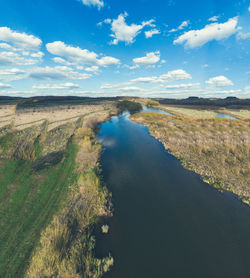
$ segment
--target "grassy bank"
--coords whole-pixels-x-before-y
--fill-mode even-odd
[[[98,159],[101,147],[97,144],[93,130],[98,121],[103,121],[109,116],[109,109],[100,110],[81,116],[73,122],[68,122],[49,131],[47,122],[21,130],[14,130],[11,126],[0,135],[0,198],[1,202],[0,215],[0,277],[101,277],[103,273],[107,271],[114,261],[111,257],[100,259],[94,257],[94,245],[95,241],[92,235],[92,228],[101,216],[108,215],[109,195],[105,187],[99,182]]]
[[[0,173],[1,192],[0,193],[1,204],[0,219],[0,277],[20,277],[27,264],[32,250],[39,238],[40,232],[50,220],[53,215],[57,212],[61,202],[65,197],[67,193],[69,185],[73,183],[76,177],[73,170],[76,153],[76,148],[73,144],[69,142],[65,151],[65,157],[63,162],[58,165],[39,173],[32,172],[32,163],[29,161],[19,160],[1,161],[2,166]]]
[[[40,244],[36,249],[33,255],[26,277],[89,277],[97,278],[102,276],[105,271],[106,273],[113,263],[113,258],[110,256],[106,258],[100,259],[94,257],[95,238],[91,235],[93,226],[100,216],[106,216],[110,213],[108,209],[108,205],[109,195],[106,188],[101,185],[98,175],[97,161],[100,149],[100,145],[97,144],[93,131],[89,128],[84,127],[77,129],[73,137],[73,143],[78,149],[75,168],[77,175],[77,179],[73,189],[67,199],[66,204],[59,214],[54,217],[52,222],[43,232],[40,240]]]
[[[228,190],[236,194],[245,202],[250,204],[250,186],[249,182],[250,178],[250,143],[249,136],[250,120],[240,120],[236,121],[223,118],[198,119],[194,117],[174,116],[167,116],[162,114],[152,113],[137,113],[132,116],[132,119],[139,123],[147,125],[151,134],[158,139],[164,144],[165,148],[170,150],[172,154],[181,159],[183,166],[199,174],[207,182],[217,188],[223,190]]]

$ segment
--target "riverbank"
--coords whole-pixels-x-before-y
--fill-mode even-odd
[[[168,150],[175,156],[180,159],[184,167],[195,172],[201,176],[204,181],[221,190],[228,190],[239,196],[242,201],[250,205],[250,186],[249,182],[250,176],[249,170],[250,168],[250,153],[249,130],[249,120],[240,120],[236,121],[232,120],[219,118],[199,119],[181,116],[168,116],[156,113],[138,113],[131,116],[131,119],[139,123],[147,126],[151,135],[163,143],[164,147]]]
[[[115,106],[102,104],[94,108],[77,106],[78,111],[73,107],[68,111],[64,109],[64,116],[63,121],[57,114],[57,109],[49,111],[24,111],[21,117],[30,123],[32,118],[27,115],[32,113],[34,117],[41,118],[41,123],[37,122],[27,128],[25,123],[20,131],[15,125],[6,126],[0,134],[0,180],[1,184],[0,197],[2,204],[0,212],[1,228],[0,271],[1,277],[101,277],[114,262],[111,256],[99,259],[95,258],[94,250],[95,240],[92,234],[93,227],[100,217],[109,215],[110,195],[100,181],[98,161],[101,147],[96,140],[95,128],[99,123],[107,120],[116,111]],[[54,127],[50,127],[55,118],[59,118]],[[73,121],[67,112],[76,114]],[[49,119],[42,118],[46,113],[50,115]],[[61,108],[58,113],[62,113]]]

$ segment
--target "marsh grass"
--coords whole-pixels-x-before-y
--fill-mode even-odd
[[[52,217],[58,210],[62,201],[67,194],[68,185],[72,184],[76,177],[73,171],[74,167],[74,162],[76,154],[76,149],[70,142],[67,147],[65,159],[61,164],[44,171],[38,175],[32,173],[31,168],[32,162],[22,160],[12,161],[4,161],[5,167],[1,168],[0,177],[1,188],[0,197],[1,201],[0,220],[1,225],[0,234],[0,277],[17,277],[22,276],[23,272],[27,266],[30,255],[40,236],[40,232],[52,218]]]
[[[21,130],[15,130],[11,128],[4,130],[0,138],[0,199],[1,203],[0,214],[0,277],[23,277],[25,272],[25,277],[100,277],[114,263],[111,256],[101,259],[94,258],[94,247],[95,241],[92,235],[92,228],[101,216],[110,214],[108,207],[110,198],[107,189],[100,183],[98,167],[98,159],[101,146],[97,144],[93,130],[88,127],[105,118],[110,114],[107,109],[105,113],[98,112],[101,116],[89,115],[80,117],[75,123],[67,123],[48,131],[48,120],[44,121],[41,125],[31,127]],[[88,122],[90,116],[96,120]]]
[[[160,108],[164,109],[172,114],[178,115],[181,116],[185,116],[195,118],[197,119],[212,118],[216,117],[217,112],[208,110],[200,109],[201,110],[186,108],[170,106],[164,106],[166,105],[160,107]]]
[[[189,117],[179,116],[167,116],[155,113],[139,113],[132,116],[132,119],[148,126],[150,133],[158,139],[164,144],[165,148],[170,150],[172,154],[181,159],[183,166],[201,175],[203,180],[220,189],[225,189],[231,191],[236,194],[245,202],[250,204],[250,137],[249,133],[250,127],[250,120],[239,120],[237,121],[221,118],[197,119]]]
[[[34,252],[30,265],[25,277],[82,277],[97,278],[102,276],[105,271],[106,273],[113,264],[113,259],[111,256],[101,259],[95,258],[94,250],[95,244],[95,239],[91,235],[93,226],[101,216],[106,216],[110,214],[109,205],[110,196],[106,188],[100,182],[98,166],[98,158],[101,147],[96,141],[93,130],[84,125],[76,130],[72,139],[73,144],[77,147],[77,152],[75,170],[77,174],[77,181],[72,187],[63,210],[61,210],[59,214],[55,216],[51,224],[49,224],[42,234],[39,245]]]

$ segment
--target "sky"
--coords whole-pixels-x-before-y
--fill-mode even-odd
[[[63,95],[90,96],[94,97],[109,96],[123,96],[183,98],[192,96],[205,97],[223,97],[233,96],[244,98],[250,98],[250,1],[210,0],[107,0],[0,0],[0,95],[16,96]]]

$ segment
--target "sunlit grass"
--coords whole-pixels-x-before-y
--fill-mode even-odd
[[[229,190],[240,196],[244,202],[249,203],[250,197],[250,135],[249,137],[250,124],[250,120],[240,120],[236,121],[223,118],[197,119],[189,117],[177,116],[166,116],[161,114],[151,113],[139,113],[132,116],[132,119],[140,123],[146,124],[149,128],[150,133],[162,142],[166,148],[170,150],[175,156],[181,159],[184,166],[196,172],[201,175],[203,179],[216,187]]]
[[[165,106],[160,106],[163,108],[170,112],[170,113],[178,115],[182,115],[198,119],[199,118],[212,118],[216,117],[216,113],[217,114],[215,111],[205,110],[200,110],[185,108],[179,107],[167,106],[163,105]]]

